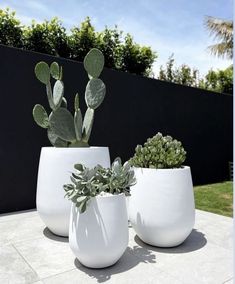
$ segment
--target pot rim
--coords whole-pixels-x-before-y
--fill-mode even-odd
[[[91,149],[107,149],[110,147],[106,146],[97,146],[81,147],[60,147],[48,146],[44,146],[40,148],[43,149],[54,149],[54,151],[59,151],[59,150],[63,151],[61,150],[67,151],[68,149],[72,151],[79,149],[86,149],[84,150]]]
[[[160,169],[150,168],[134,167],[133,166],[134,171],[136,169],[144,171],[165,171],[163,172],[170,171],[168,172],[175,171],[181,171],[190,169],[190,166],[183,165],[182,167],[178,168],[164,168]]]

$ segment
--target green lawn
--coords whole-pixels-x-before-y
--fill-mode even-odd
[[[206,185],[200,186],[195,186],[194,189],[196,208],[202,210],[207,211],[218,214],[231,217],[233,216],[233,185],[231,181],[227,181],[227,182]]]

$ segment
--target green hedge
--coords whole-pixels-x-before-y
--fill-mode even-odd
[[[157,57],[156,52],[152,51],[150,47],[140,46],[133,41],[133,37],[129,34],[125,35],[115,27],[113,30],[106,27],[103,31],[97,32],[92,25],[89,16],[78,27],[74,27],[68,32],[63,26],[61,21],[56,18],[40,23],[33,21],[30,26],[23,26],[16,17],[15,13],[7,9],[5,10],[0,10],[0,44],[11,46],[24,49],[63,57],[75,60],[82,61],[87,52],[93,47],[99,48],[103,53],[105,57],[105,66],[111,68],[146,76],[152,75],[152,66],[154,61]]]

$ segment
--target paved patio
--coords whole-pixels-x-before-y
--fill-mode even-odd
[[[149,246],[140,241],[130,227],[129,246],[123,256],[117,264],[109,268],[103,269],[89,269],[84,267],[76,260],[69,247],[67,238],[57,237],[51,234],[41,221],[36,211],[25,211],[14,214],[0,215],[0,284],[38,283],[53,284],[85,284],[94,283],[139,284],[198,284],[202,283],[211,284],[233,283],[232,264],[232,219],[206,212],[197,210],[195,228],[186,241],[180,246],[176,248],[164,249]]]

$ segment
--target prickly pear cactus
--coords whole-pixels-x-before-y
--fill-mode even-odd
[[[49,83],[50,79],[50,69],[47,63],[43,62],[39,62],[35,67],[35,74],[38,80],[42,82],[42,83],[47,85]]]
[[[104,65],[104,57],[101,51],[95,48],[92,48],[85,57],[84,60],[84,67],[90,77],[97,78],[99,77],[103,69]]]
[[[64,96],[64,85],[62,80],[63,74],[62,68],[57,62],[53,62],[50,66],[45,62],[39,62],[35,67],[35,75],[38,80],[45,85],[48,102],[51,109],[51,112],[49,116],[43,106],[36,104],[33,110],[33,117],[35,121],[39,126],[47,129],[47,136],[52,145],[56,147],[89,147],[88,142],[92,129],[94,118],[94,111],[100,106],[104,99],[106,91],[106,87],[102,80],[98,78],[103,70],[104,64],[104,57],[101,51],[95,48],[90,50],[84,59],[84,67],[88,74],[89,81],[88,82],[85,93],[85,99],[87,106],[87,110],[83,119],[82,113],[79,104],[79,97],[76,93],[74,104],[74,116],[67,108],[67,102]],[[52,87],[52,80],[54,84]]]
[[[51,129],[55,135],[64,140],[70,142],[74,142],[76,141],[76,137],[74,125],[74,120],[72,115],[67,109],[63,108],[58,108],[54,113],[53,111],[49,118],[49,124]]]
[[[68,142],[63,140],[56,135],[51,129],[52,128],[48,128],[47,135],[49,140],[53,146],[58,147],[66,147],[68,146]]]
[[[55,83],[53,90],[53,101],[56,108],[58,108],[61,104],[63,96],[64,90],[64,86],[62,81],[58,80]]]
[[[79,107],[79,95],[77,94],[76,93],[74,105],[75,110],[74,119],[74,124],[76,136],[76,137],[79,142],[82,138],[82,115],[81,111]]]
[[[38,104],[34,106],[33,111],[33,116],[35,121],[40,127],[44,128],[48,128],[49,124],[49,118],[46,111],[42,105]]]
[[[83,128],[83,140],[84,142],[88,142],[91,132],[93,124],[94,118],[94,109],[88,108],[85,115],[84,119]]]
[[[50,73],[52,77],[56,80],[60,80],[60,68],[57,62],[53,62],[50,66]]]
[[[92,78],[88,83],[86,87],[85,97],[86,103],[89,108],[95,109],[99,107],[103,101],[105,96],[106,89],[105,85],[101,79],[96,79]]]

